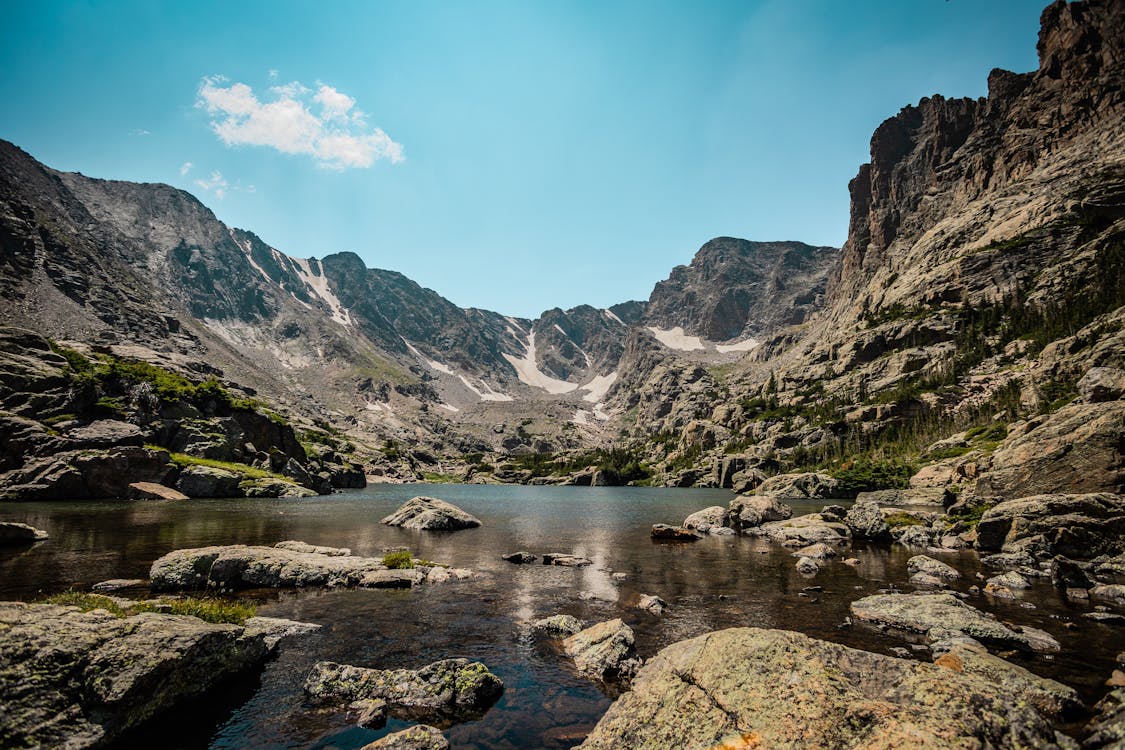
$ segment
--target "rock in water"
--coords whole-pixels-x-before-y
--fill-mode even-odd
[[[844,522],[855,537],[884,541],[889,541],[891,536],[880,509],[876,502],[869,500],[865,501],[857,501],[847,512]]]
[[[531,633],[546,635],[551,637],[570,636],[582,630],[584,626],[582,622],[573,616],[562,614],[540,619],[530,624]]]
[[[563,652],[573,659],[578,671],[603,681],[626,680],[632,677],[639,665],[635,650],[634,633],[620,618],[595,624],[563,640]]]
[[[477,518],[455,506],[439,499],[420,496],[408,501],[395,512],[381,520],[383,524],[413,529],[451,531],[482,526]]]
[[[966,604],[952,595],[943,593],[909,594],[878,594],[865,597],[851,604],[851,613],[860,620],[887,625],[897,629],[925,634],[932,643],[959,634],[963,634],[987,644],[1030,651],[1059,651],[1059,644],[1046,633],[1025,627],[1018,632],[997,621],[991,616]]]
[[[637,608],[647,611],[651,614],[658,616],[663,614],[668,608],[668,603],[659,596],[651,595],[645,595],[641,594],[637,604]]]
[[[1109,493],[1037,495],[1004,501],[986,510],[977,528],[977,545],[980,550],[1032,554],[1038,557],[1048,557],[1054,554],[1077,558],[1088,558],[1103,554],[1117,554],[1125,551],[1125,496]]]
[[[715,529],[726,528],[729,524],[729,510],[721,506],[712,506],[690,514],[683,522],[682,527],[702,533],[708,533]]]
[[[46,531],[41,530],[26,524],[15,522],[0,522],[0,546],[28,544],[47,539],[49,535]]]
[[[224,679],[260,664],[269,653],[264,634],[231,624],[211,624],[194,617],[147,613],[121,618],[100,610],[81,612],[75,607],[0,601],[0,747],[85,748],[109,745],[122,733],[166,711],[183,700],[206,694]]]
[[[542,564],[565,567],[585,567],[593,564],[593,561],[584,557],[563,553],[544,553],[542,557]]]
[[[772,496],[754,495],[750,496],[738,496],[729,503],[729,524],[738,529],[744,529],[756,527],[768,522],[789,520],[792,516],[792,511],[791,507]]]
[[[482,715],[502,694],[504,685],[483,663],[458,658],[438,661],[416,670],[401,669],[391,670],[370,669],[324,661],[316,663],[307,678],[304,687],[306,695],[319,702],[351,703],[355,701],[376,699],[386,701],[389,714],[401,719],[460,721]]]
[[[799,573],[803,575],[814,575],[819,572],[819,566],[816,561],[808,557],[801,556],[796,563],[796,568]]]
[[[700,535],[690,529],[664,524],[654,524],[651,529],[651,538],[663,541],[696,541],[700,539]]]
[[[580,747],[586,750],[653,750],[669,748],[870,748],[1041,747],[1056,748],[1053,725],[1027,702],[982,676],[925,663],[861,651],[787,631],[750,628],[722,630],[671,645],[649,660],[633,681],[631,691],[618,698]]]
[[[535,562],[539,559],[537,555],[524,551],[518,551],[518,552],[507,554],[501,556],[503,560],[516,564],[530,564]]]
[[[418,725],[408,729],[388,735],[364,747],[360,750],[449,750],[451,744],[437,728],[426,725]]]
[[[958,579],[962,576],[957,570],[947,564],[925,555],[917,555],[907,560],[907,569],[910,574],[922,573],[939,579],[949,581]]]
[[[136,500],[188,500],[188,496],[182,492],[155,482],[133,482],[128,485],[128,498]]]

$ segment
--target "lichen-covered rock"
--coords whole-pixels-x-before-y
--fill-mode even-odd
[[[176,484],[176,489],[189,497],[204,498],[240,497],[244,495],[239,486],[242,476],[231,471],[209,466],[194,465],[182,469]]]
[[[426,530],[451,531],[482,526],[480,520],[452,504],[436,498],[419,496],[409,500],[394,513],[381,520],[383,524],[413,529]]]
[[[502,681],[482,663],[458,658],[438,661],[416,670],[400,669],[386,670],[372,669],[323,661],[315,664],[305,682],[304,691],[313,700],[324,703],[349,703],[359,700],[378,699],[386,702],[389,714],[401,719],[459,721],[480,716],[500,697],[504,688]]]
[[[729,504],[728,517],[732,527],[738,529],[747,529],[759,526],[763,523],[788,520],[792,517],[792,508],[773,496],[759,495],[740,495],[732,500]]]
[[[798,550],[793,554],[797,556],[811,558],[812,560],[821,561],[837,556],[837,550],[832,546],[822,543],[817,543],[802,548]]]
[[[1125,688],[1115,688],[1094,706],[1096,714],[1088,728],[1090,734],[1083,744],[1083,750],[1119,750],[1125,746]]]
[[[587,558],[581,556],[564,553],[546,553],[542,555],[542,564],[565,567],[584,567],[592,565],[593,561]]]
[[[0,546],[28,544],[47,539],[49,536],[47,532],[23,523],[15,522],[0,522]]]
[[[1005,501],[985,510],[977,529],[977,547],[982,550],[1032,554],[1038,557],[1048,557],[1054,554],[1083,559],[1105,554],[1125,553],[1125,496],[1111,493],[1059,494],[1037,495]]]
[[[987,644],[1030,651],[1059,651],[1059,644],[1047,634],[1025,627],[1018,632],[997,621],[994,617],[970,606],[950,594],[940,593],[916,593],[912,594],[878,594],[865,597],[852,603],[850,608],[853,616],[860,620],[885,625],[902,630],[924,634],[929,641],[934,642],[958,634],[966,635]]]
[[[890,532],[878,504],[872,501],[857,501],[848,511],[844,521],[854,537],[865,539],[884,541],[889,541],[891,537]]]
[[[240,481],[239,487],[241,494],[249,498],[304,498],[317,496],[318,492],[291,481],[274,477],[267,477],[258,479]]]
[[[752,535],[764,536],[776,542],[789,546],[802,547],[817,543],[838,544],[850,541],[850,531],[843,523],[825,520],[820,514],[808,514],[787,520],[765,523],[747,532]]]
[[[0,601],[0,747],[89,748],[106,746],[124,733],[187,699],[206,694],[222,681],[262,663],[270,651],[263,633],[228,624],[211,624],[194,617],[149,613],[119,618],[101,609],[83,613],[74,607]]]
[[[671,645],[649,660],[633,681],[631,691],[618,698],[580,747],[584,750],[642,750],[730,748],[809,748],[866,749],[917,748],[932,750],[954,747],[1057,747],[1051,723],[1028,703],[982,676],[937,665],[865,652],[787,631],[741,628],[714,632]]]
[[[659,596],[651,595],[644,595],[642,594],[639,599],[636,607],[658,616],[663,614],[668,608],[668,603]]]
[[[797,571],[803,575],[814,575],[819,572],[819,566],[816,561],[808,557],[801,556],[797,561],[795,565]]]
[[[781,474],[765,480],[755,490],[756,494],[784,499],[828,499],[837,497],[838,481],[830,475],[816,472]]]
[[[245,622],[244,627],[247,635],[261,636],[268,648],[274,648],[281,640],[294,636],[304,635],[318,631],[322,626],[318,624],[301,622],[287,619],[261,616],[249,617]]]
[[[892,535],[898,543],[908,546],[926,547],[931,546],[934,542],[934,531],[929,527],[922,525],[910,525],[897,530],[891,530]]]
[[[294,540],[285,540],[274,545],[275,548],[296,552],[310,553],[331,556],[349,556],[353,553],[350,548],[341,548],[325,546],[312,545],[302,541]]]
[[[961,575],[958,571],[947,564],[925,555],[917,555],[907,560],[907,569],[910,574],[923,573],[947,581],[959,579]]]
[[[530,630],[533,634],[544,635],[551,637],[563,637],[573,635],[583,629],[584,624],[572,615],[560,614],[541,619],[531,623]]]
[[[1014,592],[1024,590],[1030,588],[1030,582],[1016,571],[1010,571],[1003,574],[991,577],[986,582],[984,589],[986,593],[1003,598],[1011,598]]]
[[[697,531],[701,533],[708,533],[715,529],[721,529],[729,527],[729,510],[721,506],[712,506],[688,515],[682,524],[683,528]]]
[[[573,659],[579,672],[604,681],[627,681],[635,672],[639,665],[635,649],[635,642],[632,630],[619,618],[593,625],[565,639],[562,645],[564,653]]]
[[[664,541],[675,541],[679,542],[692,541],[696,541],[701,538],[699,534],[692,530],[680,527],[657,523],[652,526],[650,535],[652,539]]]
[[[449,750],[450,744],[441,731],[434,727],[426,725],[416,725],[405,730],[390,734],[365,746],[360,750]]]

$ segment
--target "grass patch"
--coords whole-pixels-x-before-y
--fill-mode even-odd
[[[242,463],[203,458],[181,453],[172,452],[170,456],[171,461],[182,468],[189,466],[203,466],[225,470],[242,475],[250,479],[259,479],[272,478],[290,481],[287,477]],[[159,446],[151,445],[146,447],[156,450],[165,450]]]
[[[925,521],[914,515],[906,512],[896,512],[891,514],[884,516],[884,522],[890,529],[922,525],[926,525]]]
[[[443,484],[458,483],[462,481],[460,475],[435,472],[422,472],[423,480],[428,483]]]
[[[256,613],[256,608],[251,604],[214,598],[189,598],[145,600],[134,602],[124,606],[108,596],[74,591],[69,591],[44,598],[45,603],[68,606],[77,606],[84,612],[100,609],[104,610],[119,618],[127,617],[146,612],[157,612],[169,614],[192,616],[210,623],[225,623],[241,625]]]
[[[982,519],[983,515],[991,506],[986,504],[975,504],[965,508],[948,514],[951,519],[964,523],[972,528],[976,527]]]
[[[409,550],[403,550],[385,554],[381,563],[389,569],[410,569],[414,567],[414,562],[412,554]]]

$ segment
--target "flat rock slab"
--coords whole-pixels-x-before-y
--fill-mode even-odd
[[[813,513],[786,520],[763,523],[758,527],[743,532],[753,535],[762,536],[787,546],[803,547],[817,543],[840,544],[850,541],[850,529],[842,523],[824,519],[821,514]]]
[[[137,588],[147,585],[148,581],[144,579],[109,579],[94,584],[91,588],[96,592],[106,592],[129,588]]]
[[[549,565],[567,567],[585,567],[593,564],[593,561],[585,557],[564,553],[546,553],[542,555],[542,561],[543,565]]]
[[[539,559],[538,555],[530,553],[526,551],[520,551],[500,556],[504,560],[516,564],[529,564],[537,562]]]
[[[364,747],[360,750],[447,750],[451,747],[449,742],[437,728],[426,725],[418,725],[402,731],[390,734]]]
[[[194,590],[209,588],[241,589],[247,588],[342,587],[407,588],[427,580],[431,568],[421,566],[407,569],[388,569],[380,559],[258,546],[232,545],[178,550],[165,555],[154,562],[150,571],[151,586],[154,591]]]
[[[428,530],[451,531],[482,526],[478,518],[447,502],[436,498],[420,496],[408,501],[394,513],[381,520],[383,524],[413,529]]]
[[[632,677],[639,665],[635,649],[634,633],[620,618],[595,624],[565,639],[562,645],[564,653],[573,659],[579,672],[603,681],[627,680]]]
[[[1052,724],[1029,703],[983,676],[942,666],[861,651],[787,631],[750,628],[722,630],[668,646],[645,664],[633,681],[631,690],[618,698],[580,747],[586,750],[632,750],[734,748],[823,748],[848,749],[1020,747],[1058,748]]]
[[[47,532],[23,523],[15,522],[0,522],[0,546],[11,545],[29,544],[47,539],[49,536]]]
[[[650,534],[652,539],[664,541],[690,542],[699,540],[701,538],[700,534],[690,529],[682,527],[663,524],[653,524]]]
[[[325,546],[312,545],[302,541],[292,540],[285,540],[274,545],[275,548],[298,552],[303,552],[331,556],[350,556],[353,551],[349,548],[341,548]]]
[[[304,684],[305,693],[313,700],[323,703],[351,703],[364,700],[380,700],[386,702],[389,714],[399,719],[452,722],[478,717],[490,708],[504,691],[503,682],[482,663],[459,658],[438,661],[416,670],[400,669],[388,670],[372,669],[324,661],[315,664]]]
[[[910,558],[907,562],[908,572],[913,575],[919,573],[946,581],[957,580],[962,576],[956,569],[945,563],[925,555],[917,555]]]
[[[188,495],[170,487],[154,482],[133,482],[128,485],[127,492],[128,499],[145,500],[185,500],[189,499]]]
[[[77,607],[0,602],[0,738],[0,747],[86,748],[109,745],[123,732],[141,724],[188,698],[206,694],[221,681],[261,663],[270,652],[264,634],[235,625],[207,623],[195,617],[148,613],[119,618],[101,609],[82,613]]]
[[[1023,628],[1020,633],[995,620],[992,616],[970,606],[950,594],[940,593],[920,594],[877,594],[863,598],[851,604],[851,613],[860,620],[924,634],[932,643],[961,633],[984,643],[1000,647],[1043,652],[1059,651],[1059,644],[1046,633],[1030,628]]]

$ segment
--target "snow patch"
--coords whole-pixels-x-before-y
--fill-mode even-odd
[[[403,339],[404,343],[411,352],[417,357],[425,362],[431,369],[450,375],[455,375],[454,371],[448,366],[438,361],[432,360],[427,357],[409,342]]]
[[[349,311],[342,305],[337,297],[331,290],[327,277],[318,273],[314,274],[308,259],[294,258],[294,261],[298,268],[298,274],[315,295],[327,304],[331,311],[333,320],[343,325],[348,326],[352,325]]]
[[[554,324],[554,327],[559,333],[568,338],[570,338],[570,337],[558,324]]]
[[[578,408],[570,422],[579,425],[588,425],[589,423],[587,410],[579,409]]]
[[[608,309],[601,310],[605,315],[609,319],[616,322],[621,325],[627,325],[614,313]]]
[[[443,402],[438,404],[439,408],[441,408],[451,412],[459,412],[460,409],[450,404],[449,404]]]
[[[649,325],[648,330],[665,346],[671,349],[686,351],[701,350],[706,348],[700,337],[686,335],[683,328],[678,326],[666,331]]]
[[[750,338],[743,341],[727,344],[717,344],[715,347],[717,351],[721,353],[738,352],[742,352],[749,351],[760,345],[760,342],[753,338]]]
[[[518,379],[528,385],[539,388],[556,395],[572,392],[578,388],[577,384],[554,378],[544,373],[538,369],[536,361],[535,333],[529,332],[527,347],[524,357],[518,358],[503,352],[503,356],[516,371]]]
[[[510,395],[495,391],[481,380],[480,387],[475,386],[465,375],[456,372],[449,366],[428,358],[407,340],[403,339],[404,343],[413,354],[424,362],[432,369],[457,378],[482,401],[488,401],[505,402],[514,400]]]
[[[591,403],[600,402],[618,377],[618,373],[616,371],[606,375],[597,375],[580,388],[588,393],[582,397],[584,401]]]
[[[233,229],[228,229],[231,238],[246,254],[247,259],[250,265],[268,282],[272,284],[273,282],[268,274],[254,259],[252,253],[252,243],[249,239],[243,243],[239,243],[234,234]]]

